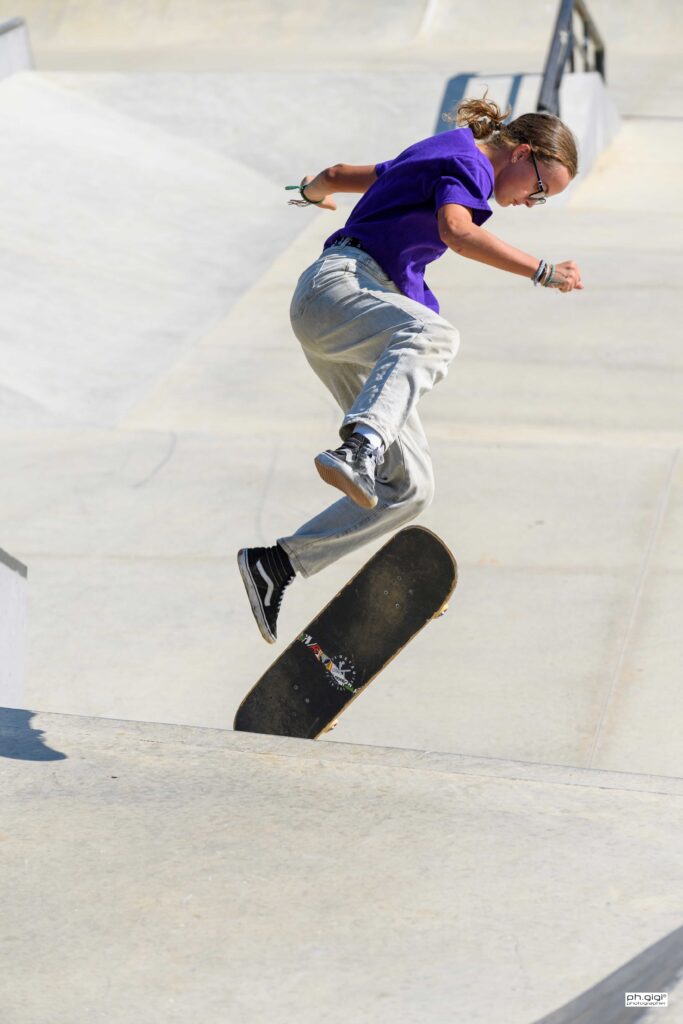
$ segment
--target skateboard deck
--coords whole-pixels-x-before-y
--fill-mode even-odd
[[[442,614],[457,583],[457,565],[451,552],[433,532],[421,527],[408,527],[395,534],[359,571],[272,664],[242,701],[235,718],[234,730],[314,739],[330,729],[345,709],[373,679],[430,620]]]

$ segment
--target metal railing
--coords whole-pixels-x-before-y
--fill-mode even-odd
[[[563,74],[568,63],[572,72],[576,71],[577,55],[583,61],[583,71],[598,71],[605,80],[605,47],[601,36],[583,0],[561,0],[560,6],[548,56],[545,67],[537,107],[537,111],[545,111],[560,116],[559,90]],[[579,22],[583,30],[580,39],[575,32],[575,19]]]

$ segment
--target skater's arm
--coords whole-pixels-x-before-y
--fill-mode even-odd
[[[470,210],[458,204],[446,204],[438,210],[438,225],[440,237],[444,244],[458,254],[496,268],[532,279],[537,271],[540,262],[538,258],[513,247],[489,232],[474,224]],[[557,282],[555,287],[564,292],[583,288],[578,268],[573,261],[567,261],[555,265],[554,277]]]
[[[304,193],[306,198],[317,204],[319,208],[335,210],[337,205],[331,197],[336,193],[365,193],[376,179],[375,165],[351,165],[339,163],[325,169],[315,176],[306,175],[301,182],[305,187]]]

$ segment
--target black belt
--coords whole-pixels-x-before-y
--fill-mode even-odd
[[[339,245],[343,244],[352,246],[370,255],[359,240],[355,238],[348,236],[344,236],[336,240],[338,241],[332,244]]]

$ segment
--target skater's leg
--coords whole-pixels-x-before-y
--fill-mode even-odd
[[[304,577],[311,576],[345,555],[397,528],[406,524],[427,507],[433,498],[434,484],[431,460],[426,439],[417,413],[413,411],[400,436],[385,453],[384,461],[379,469],[376,487],[378,504],[371,510],[361,508],[347,497],[337,501],[304,525],[291,536],[280,538],[278,543],[287,553],[295,570]]]
[[[345,413],[340,432],[344,441],[358,424],[371,428],[382,441],[383,456],[375,484],[377,503],[373,508],[362,508],[348,498],[338,501],[269,551],[276,564],[281,560],[278,551],[285,553],[290,568],[305,577],[314,574],[346,554],[411,520],[430,503],[433,495],[433,477],[428,447],[415,409],[420,396],[446,375],[448,365],[458,347],[458,333],[445,320],[402,294],[369,256],[331,250],[303,273],[292,301],[292,325],[310,364]],[[273,639],[281,594],[267,606],[271,577],[264,578],[255,562],[264,560],[261,550],[246,549],[240,554],[243,577],[253,561],[251,580],[244,579],[252,601],[267,622],[258,625],[266,639]],[[265,594],[253,597],[248,583]]]
[[[420,331],[415,324],[401,326],[393,333],[390,343],[383,349],[357,397],[345,415],[340,432],[342,439],[349,437],[358,423],[370,426],[382,437],[387,447],[402,435],[404,426],[417,407],[420,398],[446,376],[449,365],[457,350],[458,340],[457,331],[439,318],[425,323]]]
[[[358,423],[375,429],[387,449],[399,435],[422,395],[445,377],[459,343],[459,333],[444,319],[425,306],[403,295],[367,254],[341,248],[325,254],[303,274],[291,303],[292,326],[313,369],[333,395],[345,413],[340,432],[342,439],[348,438]]]

